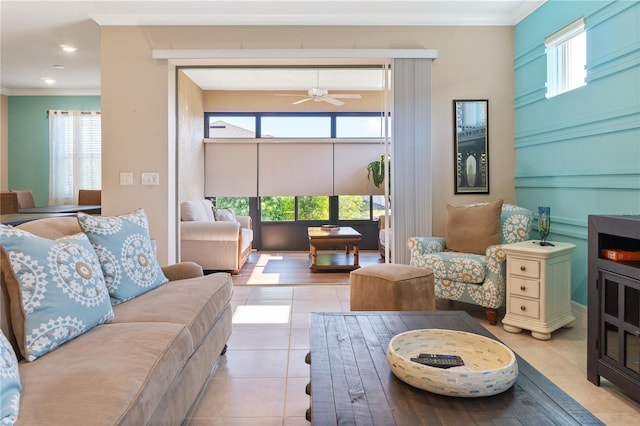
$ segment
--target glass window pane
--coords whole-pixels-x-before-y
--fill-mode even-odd
[[[223,208],[229,207],[233,208],[235,214],[245,216],[249,215],[249,197],[216,197],[216,201],[215,203],[216,207]]]
[[[329,116],[274,116],[272,117],[262,117],[261,122],[261,137],[265,138],[269,137],[280,138],[329,138],[331,135],[331,121]]]
[[[604,279],[604,313],[618,318],[618,283],[608,279]]]
[[[295,197],[291,196],[266,196],[260,198],[261,208],[261,221],[295,221]]]
[[[375,195],[372,197],[373,211],[372,216],[375,220],[375,218],[379,218],[380,216],[385,215],[385,199],[384,195]]]
[[[325,221],[329,219],[329,196],[300,196],[298,199],[298,220],[323,220]]]
[[[611,358],[616,361],[618,361],[618,328],[611,324],[605,322],[604,338],[605,336],[604,351],[605,355]]]
[[[586,85],[587,43],[586,33],[584,29],[584,20],[581,18],[554,34],[548,37],[545,41],[547,61],[547,90],[546,97],[549,98],[572,90]]]
[[[640,373],[640,345],[638,341],[638,337],[634,334],[626,332],[624,333],[625,339],[624,345],[625,349],[625,366],[630,369],[636,372],[636,373]]]
[[[339,206],[339,220],[370,220],[370,196],[339,196],[338,200]]]
[[[384,136],[383,121],[381,116],[336,116],[336,138],[380,138]]]
[[[215,116],[209,116],[209,128],[208,138],[256,138],[256,118],[253,116],[227,116],[217,115]]]

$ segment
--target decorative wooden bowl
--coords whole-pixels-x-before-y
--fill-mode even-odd
[[[424,329],[405,332],[392,337],[387,350],[387,359],[393,373],[401,380],[417,388],[443,395],[461,397],[477,397],[493,395],[503,392],[510,388],[518,377],[518,369],[517,362],[514,354],[509,348],[495,340],[479,335],[466,332],[442,329]],[[422,353],[459,355],[466,365],[446,369],[424,365],[410,360]]]

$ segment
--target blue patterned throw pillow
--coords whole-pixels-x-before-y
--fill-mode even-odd
[[[147,217],[144,210],[140,209],[130,214],[114,217],[93,216],[88,214],[78,213],[79,224],[90,240],[98,256],[113,305],[118,304],[138,296],[169,281],[164,274],[154,254],[149,235]]]
[[[21,386],[19,374],[18,363],[16,356],[11,345],[2,332],[0,332],[0,425],[13,425],[18,418]]]
[[[32,361],[98,325],[111,321],[114,316],[104,279],[96,254],[86,236],[82,233],[54,240],[43,238],[10,226],[0,225],[0,242],[8,260],[8,266],[3,259],[3,268],[7,266],[10,271],[3,271],[6,281],[11,304],[21,307],[11,311],[13,326],[20,350],[27,361]]]

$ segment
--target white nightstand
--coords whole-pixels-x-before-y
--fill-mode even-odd
[[[517,333],[525,329],[530,330],[533,337],[542,340],[550,340],[552,332],[562,327],[571,327],[575,319],[571,311],[571,254],[576,245],[569,243],[553,242],[554,246],[540,246],[538,241],[526,241],[518,243],[503,245],[507,258],[506,262],[507,276],[506,314],[502,321],[504,329],[509,332]]]

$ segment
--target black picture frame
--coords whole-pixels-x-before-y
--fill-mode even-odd
[[[453,103],[454,157],[454,176],[455,194],[483,193],[489,194],[489,99],[455,99]]]

